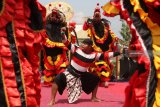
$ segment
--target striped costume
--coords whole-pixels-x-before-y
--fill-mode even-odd
[[[55,82],[58,86],[58,90],[61,95],[66,86],[67,87],[68,95],[68,99],[69,103],[72,103],[76,101],[80,96],[82,92],[82,90],[86,93],[88,94],[91,93],[98,84],[99,80],[100,81],[99,77],[95,75],[88,72],[87,71],[89,67],[90,66],[92,65],[94,61],[99,60],[106,60],[111,57],[118,55],[119,55],[119,52],[114,52],[116,53],[110,52],[99,53],[97,52],[93,52],[89,54],[84,53],[81,48],[76,46],[72,44],[71,45],[71,51],[73,55],[72,56],[71,62],[69,67],[67,68],[65,72],[61,73],[55,78]]]

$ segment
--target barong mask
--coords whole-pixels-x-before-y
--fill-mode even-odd
[[[66,22],[66,17],[65,16],[62,12],[55,8],[51,10],[53,11],[47,16],[47,21],[53,23],[58,23],[56,24],[61,23],[66,23],[65,20]]]

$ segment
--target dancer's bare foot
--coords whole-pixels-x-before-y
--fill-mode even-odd
[[[97,98],[91,98],[91,101],[94,102],[100,102],[103,101]]]
[[[104,87],[107,88],[108,88],[109,84],[108,82],[104,82]]]
[[[50,106],[56,105],[55,104],[55,100],[51,100],[48,104]]]

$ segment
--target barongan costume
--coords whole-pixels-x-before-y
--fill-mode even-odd
[[[40,77],[38,67],[39,69],[39,58],[38,54],[41,49],[42,36],[44,32],[45,9],[42,5],[37,2],[37,0],[1,0],[0,3],[0,106],[3,107],[39,107],[40,105]]]
[[[65,17],[65,16],[62,12],[55,8],[54,8],[50,14],[46,17],[46,32],[45,37],[46,37],[43,43],[44,51],[44,67],[45,69],[43,70],[44,76],[43,75],[44,81],[44,85],[47,86],[51,86],[51,84],[53,81],[56,75],[64,71],[67,66],[69,62],[67,61],[69,61],[67,56],[68,56],[67,52],[68,50],[64,43],[62,43],[62,39],[61,34],[62,32],[66,34],[69,41],[71,40],[72,36],[71,32],[68,27],[75,27],[75,23],[70,23],[67,28],[67,23]],[[65,28],[66,30],[67,31],[62,31],[62,28]]]
[[[109,2],[107,4],[102,7],[104,11],[104,15],[109,16],[121,15],[119,16],[126,21],[130,28],[132,34],[132,38],[131,40],[129,49],[136,52],[143,52],[143,54],[133,58],[137,60],[138,65],[141,65],[140,69],[137,69],[131,78],[125,92],[126,93],[126,97],[124,107],[159,107],[160,105],[160,83],[159,85],[160,80],[160,76],[159,72],[160,68],[160,57],[158,52],[160,49],[160,19],[159,21],[160,15],[160,1],[158,0],[126,0],[120,1],[121,0],[117,0]]]
[[[116,50],[116,46],[115,43],[117,39],[117,38],[113,32],[111,30],[109,25],[110,23],[109,21],[103,18],[101,18],[99,22],[96,22],[94,18],[96,13],[99,13],[100,15],[100,8],[98,7],[96,7],[94,13],[93,19],[90,19],[90,18],[85,22],[83,26],[83,30],[86,30],[88,32],[88,36],[92,39],[93,43],[93,47],[97,52],[112,51]],[[107,81],[109,80],[111,75],[112,75],[113,66],[110,62],[110,60],[105,60],[107,61],[98,61],[94,62],[94,64],[91,68],[90,66],[90,71],[94,73],[95,73],[100,76],[101,80],[101,81],[105,82],[103,81]],[[92,25],[91,27],[89,26]]]

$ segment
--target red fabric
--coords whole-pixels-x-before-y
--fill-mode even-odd
[[[8,100],[9,100],[9,104],[12,105],[14,106],[12,107],[21,107],[20,97],[9,97]]]
[[[64,44],[65,44],[66,47],[63,47],[64,50],[68,50],[67,46],[71,43],[67,40]]]
[[[26,91],[25,94],[27,99],[26,101],[27,107],[31,106],[38,107],[40,104],[40,76],[38,71],[39,65],[39,58],[38,54],[41,48],[40,43],[42,39],[41,31],[34,32],[28,25],[28,24],[32,22],[29,21],[30,13],[30,7],[28,7],[30,0],[17,1],[13,0],[5,0],[5,7],[0,16],[0,30],[1,28],[0,35],[0,55],[1,53],[0,59],[2,63],[2,70],[4,78],[5,87],[7,95],[6,97],[9,102],[8,102],[11,107],[16,106],[22,106],[20,100],[20,95],[17,89],[15,75],[13,66],[11,53],[8,41],[6,37],[7,36],[5,28],[7,23],[11,22],[12,19],[13,21],[13,30],[15,34],[15,40],[17,48],[18,53],[18,57],[20,62],[21,71],[23,75],[22,79],[24,79],[24,87]],[[35,2],[38,7],[38,8],[42,13],[44,24],[45,22],[45,8],[36,1]]]
[[[74,57],[71,59],[79,65],[83,67],[88,67],[92,64],[90,63],[89,63],[82,61],[75,57]]]
[[[51,65],[47,60],[44,61],[46,68],[47,66],[47,69],[51,70],[55,70],[56,68],[56,66],[55,65]]]
[[[119,9],[121,8],[120,4],[120,0],[116,0],[112,1],[109,3],[115,6]]]
[[[3,10],[1,14],[0,15],[1,19],[0,17],[0,26],[1,24],[0,29],[1,29],[5,27],[7,23],[11,21],[13,17],[14,11],[14,7],[12,6],[14,6],[16,2],[13,0],[4,0],[3,3],[4,1],[4,5],[2,5],[4,9]]]
[[[130,80],[129,85],[126,89],[125,94],[126,92],[126,95],[124,107],[145,107],[146,105],[146,84],[150,66],[150,64],[149,60],[145,55],[140,57],[141,56],[136,57],[137,60],[139,64],[140,64],[144,63],[146,71],[143,74],[142,72],[139,76],[139,71],[136,71]],[[142,45],[138,38],[136,31],[136,29],[135,29],[131,26],[133,23],[133,22],[130,18],[128,13],[127,10],[122,10],[121,8],[120,14],[121,18],[125,20],[126,20],[126,21],[130,28],[132,35],[132,37],[129,48],[131,49],[129,50],[142,51],[143,53],[144,49],[142,47]],[[116,5],[114,4],[113,4],[111,5]]]
[[[86,21],[85,21],[83,25],[83,30],[87,30],[89,27]]]
[[[107,61],[109,57],[109,52],[104,52],[104,60],[106,60]]]
[[[4,3],[4,5],[2,5],[4,9],[3,8],[3,12],[2,10],[0,16],[1,17],[0,20],[0,30],[1,28],[0,33],[0,56],[1,68],[0,72],[2,73],[2,77],[4,78],[5,87],[4,88],[8,95],[8,98],[6,95],[6,99],[7,98],[9,102],[8,103],[12,106],[18,106],[20,107],[21,105],[19,91],[18,93],[17,87],[15,75],[13,67],[12,59],[11,56],[12,56],[9,45],[8,41],[6,37],[7,37],[6,29],[5,28],[7,23],[8,23],[13,19],[14,9],[15,8],[11,7],[15,5],[15,1],[13,0],[8,0],[6,1],[7,0],[3,1]]]
[[[77,40],[76,37],[77,36],[71,36],[72,40],[71,38],[72,42],[71,40],[72,44],[75,44]]]
[[[148,58],[146,58],[148,57],[144,55],[142,56],[137,56],[136,58],[139,64],[140,64],[144,63],[146,71],[143,74],[142,72],[139,76],[139,71],[136,71],[130,80],[130,85],[127,87],[125,92],[126,94],[125,102],[124,107],[145,107],[146,105],[146,86],[148,75],[150,71],[150,62]],[[143,52],[144,50],[141,43],[138,38],[136,31],[137,30],[131,27],[131,26],[133,22],[132,21],[129,17],[128,12],[125,10],[121,12],[121,18],[125,19],[126,21],[127,19],[127,24],[129,25],[132,35],[132,37],[129,48],[131,49],[129,50],[141,51]]]
[[[124,107],[129,107],[127,106],[134,107],[145,107],[146,105],[146,85],[148,74],[148,72],[145,73],[140,75],[139,77],[138,72],[137,70],[132,77],[129,82],[129,87],[128,85],[125,91],[126,95]]]
[[[46,54],[44,57],[44,65],[47,67],[43,72],[46,77],[53,76],[60,73],[64,71],[66,69],[64,69],[60,67],[64,62],[67,66],[68,65],[68,61],[66,57],[66,53],[64,52],[65,53],[61,54],[60,59],[56,65],[52,65],[49,63]]]
[[[146,3],[148,8],[148,13],[149,19],[150,17],[152,21],[160,26],[160,19],[159,21],[160,15],[160,11],[157,11],[158,9],[157,10],[155,9],[159,7],[154,7],[154,4],[148,3]],[[158,2],[157,0],[156,2]],[[160,3],[160,2],[159,1],[159,3]]]
[[[69,26],[75,28],[76,26],[76,22],[69,22]]]
[[[44,70],[43,72],[46,77],[52,76],[56,74],[56,71],[54,70]]]
[[[100,12],[100,8],[98,7],[96,7],[94,11],[94,13],[99,12]]]
[[[101,78],[101,82],[105,82],[110,80],[110,76],[107,78],[104,76],[99,77]]]
[[[145,54],[142,56],[136,56],[135,58],[139,64],[144,64],[145,70],[145,72],[143,73],[139,73],[139,71],[136,71],[129,81],[129,85],[127,87],[125,91],[126,96],[125,99],[124,107],[145,107],[146,105],[146,86],[148,75],[150,71],[150,62],[147,56]],[[132,34],[132,38],[129,46],[129,50],[140,51],[144,52],[144,50],[140,41],[139,40],[139,36],[138,36],[135,28],[133,27],[132,26],[133,22],[130,17],[127,10],[123,9],[120,6],[120,15],[121,19],[127,20],[126,21],[130,28]],[[158,11],[156,14],[150,9],[149,10],[149,17],[152,17],[150,18],[158,23],[159,23],[157,18],[159,15]],[[112,5],[115,5],[115,3],[112,3]],[[112,16],[112,15],[113,14],[109,15]],[[154,13],[155,15],[152,14]]]

